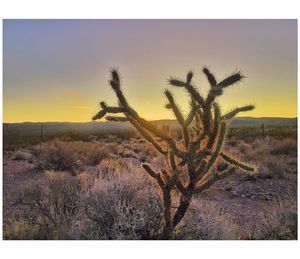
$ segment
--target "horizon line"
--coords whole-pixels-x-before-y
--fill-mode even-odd
[[[18,124],[25,123],[90,123],[94,122],[98,123],[103,122],[111,122],[109,121],[94,121],[90,120],[92,121],[32,121],[14,122],[7,122],[3,121],[2,124],[15,124],[20,123]],[[256,117],[249,116],[246,116],[242,117],[236,117],[231,120],[238,119],[248,119],[246,118],[255,119],[296,119],[299,117],[294,117],[270,116],[271,117],[266,116]],[[155,120],[147,120],[151,122],[160,121],[176,121],[176,119],[157,119]]]

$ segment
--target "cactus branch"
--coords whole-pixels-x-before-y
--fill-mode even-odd
[[[214,172],[208,177],[204,181],[200,182],[198,186],[195,191],[196,193],[200,193],[206,189],[207,189],[213,184],[217,181],[222,179],[226,177],[231,174],[232,174],[237,170],[233,167],[232,167],[223,172],[219,173]]]
[[[165,93],[166,96],[169,102],[170,106],[171,107],[176,118],[180,125],[184,125],[184,119],[182,113],[181,113],[179,108],[175,102],[173,96],[170,91],[166,90]]]
[[[216,85],[219,87],[224,88],[225,88],[232,85],[237,83],[243,79],[245,77],[239,72],[237,73],[235,73],[231,75]]]
[[[223,118],[220,119],[225,120],[229,120],[236,116],[238,113],[243,112],[250,111],[254,109],[256,107],[253,105],[248,105],[246,106],[240,107],[233,110],[221,117]]]
[[[155,178],[159,186],[163,189],[164,189],[166,185],[165,184],[165,183],[162,178],[160,173],[156,173],[148,164],[142,164],[142,166],[147,173],[152,177]]]
[[[255,171],[255,167],[253,167],[251,166],[236,160],[236,159],[233,158],[223,152],[221,152],[220,155],[226,162],[235,166],[239,167],[244,170],[249,171]]]
[[[217,82],[214,76],[208,69],[209,68],[203,68],[203,72],[206,76],[210,84],[211,88],[215,87],[217,83]]]

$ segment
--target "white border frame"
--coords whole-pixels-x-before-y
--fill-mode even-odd
[[[73,1],[51,0],[2,0],[0,4],[1,19],[28,18],[33,19],[46,18],[55,19],[59,18],[68,19],[103,19],[107,18],[116,19],[130,18],[139,19],[161,18],[172,19],[278,19],[298,19],[300,9],[296,0],[290,0],[280,1],[276,0],[270,1],[254,0],[250,1],[234,0],[219,1],[213,0],[202,1],[192,0],[151,0],[147,1],[137,0],[109,0],[104,1],[98,0]],[[0,241],[0,253],[2,258],[60,258],[89,258],[93,257],[104,258],[160,258],[164,257],[171,258],[189,258],[193,257],[204,258],[241,258],[245,259],[257,257],[262,258],[295,258],[300,250],[299,241]],[[2,224],[2,205],[0,218]],[[1,61],[1,79],[3,78]],[[0,31],[2,36],[2,26],[2,22]],[[1,105],[1,118],[3,108]],[[1,227],[1,238],[2,236],[2,225]],[[2,50],[2,40],[0,44]]]

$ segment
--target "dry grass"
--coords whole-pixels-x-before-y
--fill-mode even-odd
[[[14,160],[21,161],[19,160],[26,161],[27,161],[31,163],[33,162],[33,156],[30,152],[21,150],[17,150],[17,151],[13,153],[12,158]]]
[[[23,224],[21,230],[26,232],[27,239],[67,239],[71,238],[68,233],[71,223],[76,217],[80,209],[79,205],[84,188],[84,184],[81,178],[77,176],[74,177],[67,173],[63,172],[46,171],[45,173],[46,183],[37,182],[26,185],[20,193],[19,202],[23,205],[28,207],[33,215],[26,220]],[[17,233],[13,232],[16,224],[18,225],[20,221],[12,221],[10,228],[5,232],[4,236],[9,235],[8,239],[14,238]],[[28,233],[27,228],[28,224],[34,227],[32,233]]]
[[[194,199],[192,202],[191,207],[188,213],[181,224],[181,230],[178,234],[178,239],[208,240],[234,240],[239,239],[239,231],[237,226],[228,215],[224,214],[220,208],[214,204],[214,202],[198,199]]]
[[[106,141],[93,141],[89,142],[54,140],[43,144],[41,148],[37,146],[25,150],[7,154],[6,163],[10,163],[11,159],[26,161],[34,161],[42,171],[38,181],[24,181],[22,190],[18,188],[13,190],[10,195],[15,196],[14,209],[14,216],[5,219],[4,226],[4,239],[158,239],[162,224],[162,211],[160,198],[156,184],[140,167],[141,161],[151,162],[157,170],[165,165],[163,160],[153,147],[141,139],[132,138],[125,141],[117,139]],[[220,205],[212,199],[203,199],[198,197],[193,200],[191,208],[177,230],[175,239],[297,239],[297,214],[295,197],[283,198],[279,203],[267,205],[256,226],[246,232],[235,222],[229,213],[225,213]],[[229,151],[234,154],[239,154],[246,161],[250,160],[255,162],[259,170],[254,178],[263,181],[267,179],[286,179],[290,174],[288,170],[287,158],[296,157],[296,140],[288,139],[282,141],[275,139],[254,139],[250,142],[246,142],[233,138],[228,141]]]
[[[246,161],[250,161],[256,165],[258,170],[255,177],[262,178],[284,178],[288,177],[290,171],[290,166],[287,160],[287,156],[294,157],[294,159],[297,155],[297,139],[287,139],[281,140],[267,137],[263,139],[255,139],[251,142],[247,143],[241,140],[234,138],[228,141],[229,147],[228,149],[230,153],[236,154],[243,158],[245,162]]]
[[[82,170],[82,165],[88,165],[95,166],[103,159],[110,156],[111,152],[112,154],[113,147],[111,146],[106,147],[105,144],[99,141],[93,142],[86,142],[78,141],[70,142],[57,139],[43,144],[41,150],[37,147],[36,153],[39,158],[40,162],[40,168],[57,171],[69,171],[73,173],[78,173],[78,171]]]
[[[297,240],[297,202],[292,198],[288,199],[281,200],[274,204],[265,208],[263,215],[260,220],[252,231],[247,238],[251,239],[266,240]]]
[[[270,154],[275,155],[297,155],[297,141],[296,141],[293,139],[282,139],[284,140],[281,140],[270,150]]]
[[[161,224],[161,213],[160,198],[152,181],[143,175],[140,168],[129,162],[123,167],[124,163],[120,163],[116,160],[106,160],[101,163],[105,169],[101,172],[88,192],[85,193],[82,206],[84,211],[76,225],[72,230],[72,232],[75,238],[94,239],[147,239],[157,234]]]

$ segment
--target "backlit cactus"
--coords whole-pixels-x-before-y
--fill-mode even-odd
[[[249,105],[234,109],[226,114],[222,115],[220,108],[216,100],[218,96],[222,95],[225,88],[241,81],[243,77],[240,72],[235,73],[218,83],[212,73],[206,67],[202,70],[210,84],[210,91],[205,99],[192,84],[193,73],[189,71],[185,80],[181,80],[174,78],[169,79],[169,84],[173,86],[182,88],[187,91],[190,97],[190,113],[185,117],[176,103],[172,94],[169,90],[165,90],[165,94],[168,101],[166,108],[172,110],[182,130],[182,139],[177,140],[171,136],[169,130],[162,130],[140,116],[128,103],[122,92],[120,85],[119,73],[114,68],[111,72],[110,84],[116,94],[119,103],[119,107],[112,107],[108,106],[103,102],[100,103],[102,109],[93,117],[93,120],[100,119],[108,114],[123,114],[123,117],[115,116],[107,116],[106,119],[110,121],[117,121],[122,122],[129,121],[145,139],[155,147],[165,158],[167,167],[157,173],[149,164],[142,164],[142,166],[148,174],[156,180],[161,192],[164,216],[164,226],[162,234],[162,238],[168,239],[172,237],[175,228],[184,216],[189,207],[193,195],[199,193],[208,188],[215,182],[235,172],[237,168],[253,172],[255,168],[242,162],[231,156],[223,151],[223,145],[226,134],[227,121],[231,119],[241,112],[253,110],[255,106]],[[180,202],[178,207],[174,211],[171,204],[174,200],[174,189],[180,193]],[[215,166],[217,159],[221,159],[229,165],[217,170]],[[187,180],[183,181],[181,177],[185,171],[188,175]]]

